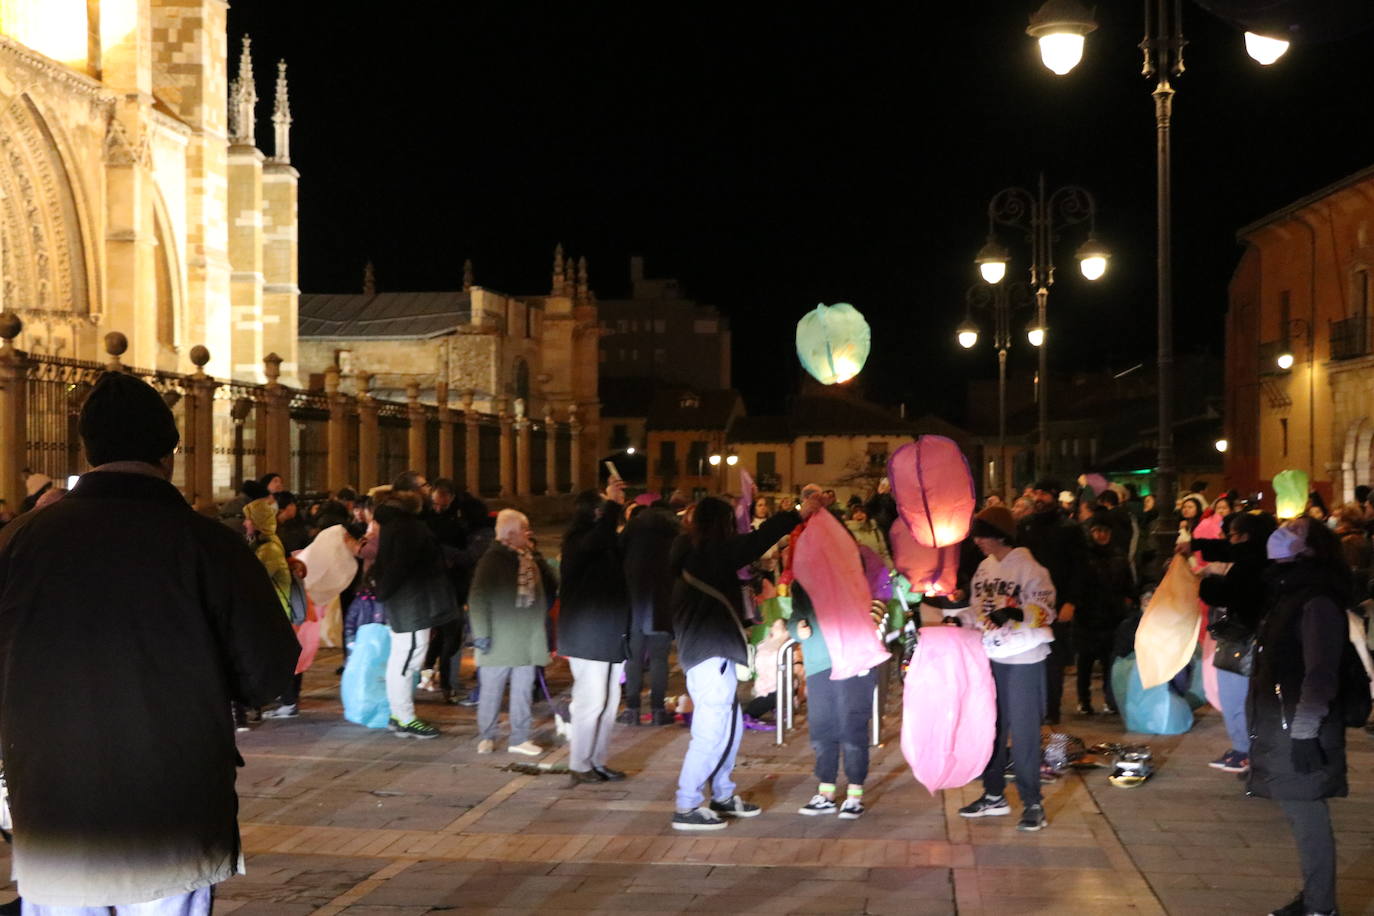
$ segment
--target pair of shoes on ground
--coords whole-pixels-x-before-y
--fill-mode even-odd
[[[848,796],[842,804],[837,805],[833,799],[818,793],[812,797],[808,803],[797,810],[799,814],[811,816],[825,815],[835,813],[839,819],[852,820],[859,819],[866,812],[860,796]]]
[[[1300,893],[1296,898],[1282,907],[1270,912],[1268,916],[1335,916],[1337,910],[1321,911],[1309,909],[1305,904]]]
[[[582,784],[597,784],[605,782],[623,781],[626,777],[626,773],[605,766],[593,765],[591,769],[586,771],[570,770],[570,784],[574,786]]]
[[[440,733],[436,727],[418,718],[413,718],[406,723],[402,723],[392,716],[388,723],[388,730],[399,737],[423,739],[437,738]]]
[[[757,816],[761,813],[761,808],[746,802],[736,794],[729,799],[723,802],[713,800],[708,804],[686,812],[678,811],[674,813],[672,823],[673,829],[689,831],[723,830],[726,826],[725,818],[745,818]]]
[[[991,816],[1002,816],[1010,814],[1011,808],[1004,796],[993,797],[985,794],[975,801],[959,809],[960,816],[967,818],[977,818]],[[1048,824],[1042,803],[1025,806],[1022,816],[1017,825],[1017,829],[1024,832],[1035,832],[1045,828]]]
[[[544,753],[545,749],[529,740],[520,743],[509,745],[507,749],[508,753],[529,756],[538,756]],[[484,739],[479,742],[477,752],[479,754],[489,754],[495,751],[495,742],[490,739]]]
[[[1250,767],[1248,755],[1235,749],[1230,749],[1217,759],[1210,762],[1208,766],[1230,773],[1247,773]]]

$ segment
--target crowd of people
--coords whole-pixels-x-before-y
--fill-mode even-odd
[[[344,676],[366,653],[350,652],[365,627],[385,626],[385,725],[397,737],[432,741],[441,730],[415,713],[416,686],[476,710],[476,753],[540,756],[532,704],[541,693],[567,736],[572,786],[628,779],[610,760],[614,728],[687,724],[691,733],[677,782],[672,829],[716,830],[762,809],[739,794],[732,775],[745,728],[766,728],[778,688],[766,675],[783,640],[799,641],[816,790],[799,814],[853,820],[864,815],[875,669],[840,670],[821,602],[808,588],[819,566],[859,558],[876,581],[899,578],[890,533],[899,513],[886,485],[842,507],[834,492],[814,483],[781,500],[646,493],[630,498],[618,477],[577,496],[556,557],[542,554],[528,517],[511,507],[496,512],[452,482],[410,471],[363,494],[348,488],[304,505],[275,473],[244,482],[214,520],[192,513],[169,482],[178,436],[169,410],[143,382],[115,372],[96,385],[82,410],[81,431],[92,467],[67,494],[39,475],[29,477],[33,504],[0,533],[0,734],[17,833],[14,868],[24,894],[49,906],[176,898],[197,913],[207,888],[238,869],[232,729],[302,715],[301,683],[321,644],[345,649]],[[997,729],[979,798],[958,812],[969,819],[1010,815],[1009,772],[1021,806],[1018,830],[1035,833],[1048,825],[1042,794],[1042,727],[1059,725],[1066,673],[1074,667],[1078,716],[1119,715],[1110,668],[1125,651],[1165,562],[1179,556],[1198,577],[1210,632],[1249,661],[1218,670],[1220,705],[1231,745],[1212,766],[1247,775],[1249,792],[1276,800],[1294,826],[1305,882],[1301,898],[1280,913],[1334,912],[1335,852],[1325,798],[1345,794],[1345,727],[1370,709],[1351,686],[1346,613],[1369,597],[1373,513],[1368,490],[1331,516],[1315,493],[1304,516],[1282,523],[1230,493],[1211,500],[1196,486],[1179,501],[1172,553],[1151,536],[1156,507],[1126,486],[1064,488],[1044,478],[1007,506],[993,495],[972,520],[953,587],[914,610],[926,624],[968,626],[980,634],[996,686]],[[43,692],[9,689],[59,661],[83,689]],[[573,683],[566,707],[549,694],[544,672],[556,655],[567,661]],[[764,620],[761,605],[779,594],[790,600],[786,620]],[[686,698],[667,695],[673,659],[686,677]],[[97,791],[84,774],[94,764],[120,792]],[[875,591],[869,612],[876,629],[889,612]],[[74,578],[60,565],[73,554],[88,568]],[[469,650],[477,675],[466,683],[462,661]],[[90,876],[71,880],[71,855]],[[132,726],[134,748],[112,733]]]

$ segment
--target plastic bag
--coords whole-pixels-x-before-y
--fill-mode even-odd
[[[961,787],[981,775],[991,757],[996,739],[996,688],[978,631],[959,627],[923,627],[905,676],[901,741],[902,751],[916,779],[932,793],[944,789]]]
[[[391,715],[386,693],[385,676],[391,643],[391,630],[386,624],[368,623],[359,628],[342,677],[340,689],[345,719],[370,728],[385,728]]]
[[[841,680],[858,675],[886,661],[890,656],[879,639],[870,611],[871,598],[857,546],[847,529],[829,512],[821,511],[811,516],[794,554],[796,578],[811,599],[831,661],[830,680]]]
[[[1149,688],[1143,686],[1137,667],[1137,660],[1133,655],[1117,659],[1113,667],[1113,684],[1116,691],[1126,730],[1131,733],[1170,735],[1188,732],[1193,724],[1193,714],[1188,701],[1164,684]]]
[[[1146,689],[1167,683],[1189,663],[1196,649],[1199,631],[1201,606],[1198,594],[1198,577],[1192,573],[1184,557],[1176,555],[1144,611],[1134,642],[1137,670]]]

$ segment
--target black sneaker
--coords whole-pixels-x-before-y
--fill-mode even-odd
[[[1077,714],[1085,716],[1092,716],[1096,714],[1096,712],[1090,704],[1084,703],[1080,703],[1077,708]]]
[[[1034,804],[1026,807],[1020,820],[1017,825],[1017,830],[1025,832],[1035,832],[1047,827],[1047,821],[1042,804]]]
[[[1302,896],[1300,895],[1284,906],[1271,912],[1268,916],[1306,916],[1307,911],[1303,904]]]
[[[761,814],[762,808],[745,802],[739,795],[735,795],[725,802],[711,801],[709,807],[712,812],[723,817],[748,818]]]
[[[639,709],[627,707],[618,714],[616,720],[618,724],[633,726],[637,726],[641,724]]]
[[[403,724],[393,717],[389,719],[388,730],[400,737],[424,739],[430,739],[438,737],[439,733],[438,729],[418,718],[414,718]]]
[[[1010,814],[1011,808],[1004,796],[994,797],[985,794],[977,800],[959,809],[960,816],[967,818],[976,818],[988,816],[1000,816]]]
[[[818,793],[812,797],[808,803],[797,810],[799,814],[810,816],[824,815],[836,813],[837,806],[833,799],[828,798],[824,795]]]
[[[857,796],[848,796],[841,806],[837,816],[840,820],[856,820],[863,816],[865,809],[861,798]]]
[[[697,831],[718,830],[726,828],[725,821],[708,808],[699,807],[688,812],[675,812],[673,817],[672,824],[673,829],[687,831]]]
[[[651,724],[655,726],[666,726],[675,724],[676,718],[674,714],[662,708],[652,709],[652,717]]]

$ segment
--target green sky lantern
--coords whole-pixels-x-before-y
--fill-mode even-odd
[[[870,352],[871,334],[869,326],[861,313],[849,303],[838,303],[832,306],[820,304],[797,323],[796,344],[798,356],[804,368],[821,383],[828,385],[846,382],[856,376],[862,369]]]
[[[1304,470],[1288,469],[1276,474],[1273,479],[1276,502],[1276,516],[1281,520],[1299,517],[1304,514],[1309,492],[1309,476]]]

